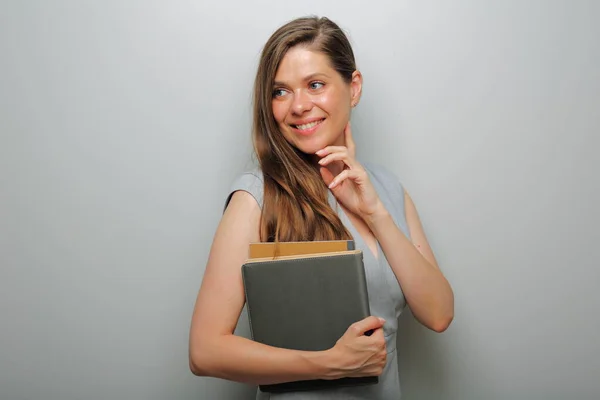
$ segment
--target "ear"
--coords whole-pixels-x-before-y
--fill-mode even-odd
[[[351,102],[351,106],[354,107],[359,103],[362,91],[362,80],[363,80],[361,72],[357,70],[353,72],[352,77],[350,84]]]

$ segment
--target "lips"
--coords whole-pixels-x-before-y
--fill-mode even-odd
[[[325,118],[315,119],[304,121],[300,124],[289,124],[296,132],[300,134],[307,135],[311,134],[318,129],[319,125],[326,119]]]
[[[297,129],[303,131],[308,130],[314,127],[319,124],[324,120],[322,119],[318,120],[316,120],[308,123],[296,125],[292,125]]]

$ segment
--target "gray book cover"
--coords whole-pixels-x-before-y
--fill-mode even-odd
[[[258,342],[276,347],[309,351],[320,351],[332,348],[350,325],[369,316],[370,312],[363,260],[363,253],[359,250],[304,256],[292,256],[273,259],[251,259],[242,266],[242,272],[252,339]],[[334,380],[320,380],[300,381],[270,385],[261,385],[260,390],[268,392],[277,392],[322,389],[343,386],[374,384],[378,382],[378,377],[345,378]]]

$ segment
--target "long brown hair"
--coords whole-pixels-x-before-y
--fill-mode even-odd
[[[254,85],[253,140],[254,149],[264,177],[264,187],[263,206],[260,227],[260,241],[273,241],[277,242],[319,240],[352,239],[351,235],[328,202],[328,190],[317,168],[311,164],[310,156],[297,149],[288,142],[280,131],[272,112],[273,85],[276,73],[281,61],[289,49],[297,45],[305,45],[328,56],[332,66],[348,84],[356,67],[353,51],[345,34],[336,24],[327,18],[303,17],[287,23],[274,32],[265,45],[262,52]]]

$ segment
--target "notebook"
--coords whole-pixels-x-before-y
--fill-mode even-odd
[[[356,248],[353,240],[333,240],[331,241],[312,241],[290,242],[279,242],[277,243],[271,242],[250,243],[248,258],[275,257],[290,255],[312,254],[352,250]]]
[[[246,297],[248,314],[252,339],[258,342],[282,348],[311,351],[329,350],[345,332],[351,324],[369,316],[370,312],[362,250],[347,250],[326,253],[293,255],[249,259],[242,267],[242,274]],[[266,392],[277,392],[300,391],[359,385],[376,384],[379,380],[377,376],[371,377],[345,378],[334,380],[306,380],[259,386],[260,390]]]

